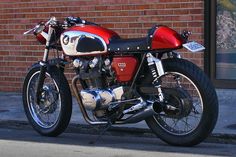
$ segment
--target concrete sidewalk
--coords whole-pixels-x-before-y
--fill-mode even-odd
[[[228,89],[217,89],[217,93],[219,101],[219,115],[217,123],[215,129],[213,130],[213,134],[218,135],[216,136],[222,135],[230,137],[236,137],[236,103],[236,90]],[[21,93],[12,93],[0,92],[0,121],[5,121],[9,120],[16,121],[27,121],[25,114],[24,114],[22,102]],[[87,124],[84,120],[80,112],[79,107],[76,100],[74,98],[73,100],[73,110],[71,122],[73,124]],[[130,125],[121,125],[120,127],[144,128],[147,128],[145,122],[141,122],[139,123]]]

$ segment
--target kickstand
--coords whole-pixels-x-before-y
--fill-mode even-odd
[[[108,122],[105,127],[99,134],[95,141],[90,141],[89,144],[94,144],[98,141],[99,141],[102,136],[102,134],[103,136],[105,132],[110,128],[111,128],[112,124],[111,121],[108,121]]]

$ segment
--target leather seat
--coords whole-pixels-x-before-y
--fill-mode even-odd
[[[148,43],[147,38],[133,38],[129,39],[115,39],[111,40],[108,46],[108,51],[111,52],[117,52],[122,51],[120,52],[127,51],[144,51],[148,49],[150,49],[150,45]]]
[[[108,45],[108,52],[129,52],[134,51],[132,52],[142,51],[146,51],[151,49],[151,43],[153,35],[155,31],[158,27],[156,25],[149,30],[147,37],[141,38],[132,38],[128,39],[116,38],[112,39]]]

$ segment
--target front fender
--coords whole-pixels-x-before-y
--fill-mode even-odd
[[[47,70],[49,72],[54,69],[56,68],[60,69],[61,72],[64,73],[64,68],[66,63],[65,60],[58,58],[49,60],[48,61],[46,64]],[[41,61],[38,62],[33,64],[28,70],[29,71],[34,68],[39,68],[43,65],[40,64]]]

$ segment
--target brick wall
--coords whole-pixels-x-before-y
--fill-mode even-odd
[[[21,91],[22,83],[28,67],[38,60],[42,58],[43,52],[43,47],[38,44],[33,36],[23,36],[22,33],[26,30],[32,27],[36,22],[48,20],[52,15],[62,19],[67,16],[78,16],[92,22],[95,22],[118,32],[123,38],[134,37],[142,37],[146,35],[148,29],[155,24],[163,24],[173,28],[178,31],[185,29],[190,29],[193,33],[191,40],[203,42],[204,10],[204,4],[203,0],[65,0],[42,0],[38,1],[30,0],[1,0],[0,3],[0,91],[13,91],[17,92]],[[203,68],[203,54],[194,54],[183,52],[183,56],[190,59]]]

